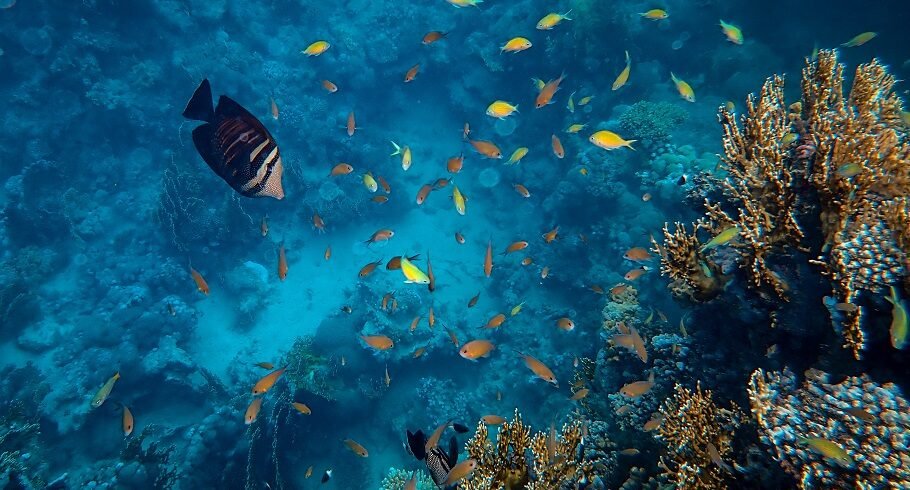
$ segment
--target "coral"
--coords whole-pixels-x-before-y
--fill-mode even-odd
[[[694,391],[677,384],[672,398],[665,401],[659,410],[664,420],[658,428],[656,437],[664,443],[670,453],[670,463],[664,465],[670,475],[670,479],[680,488],[709,489],[719,489],[728,488],[728,478],[721,467],[713,462],[707,445],[712,444],[716,449],[724,463],[730,460],[733,432],[740,424],[742,413],[734,404],[731,409],[720,408],[715,402],[710,390],[703,390],[698,382]]]
[[[330,383],[326,370],[329,369],[325,358],[316,354],[312,346],[313,339],[310,335],[296,338],[289,352],[282,356],[279,365],[288,367],[283,376],[295,390],[303,390],[329,400],[334,400],[336,387]]]
[[[176,449],[176,445],[162,447],[160,440],[162,432],[167,433],[164,429],[154,424],[148,424],[139,434],[129,438],[120,455],[120,459],[125,462],[136,462],[144,469],[148,479],[152,484],[152,488],[161,489],[173,488],[178,477],[178,471],[175,465],[170,462],[170,457]],[[155,435],[159,438],[151,438]],[[143,444],[148,440],[148,444]]]
[[[625,137],[638,139],[648,146],[661,143],[669,137],[672,130],[688,119],[688,112],[677,105],[666,102],[653,102],[642,100],[634,104],[620,116],[619,123]]]
[[[688,232],[684,224],[676,222],[672,234],[667,223],[663,229],[664,238],[662,246],[652,237],[652,250],[661,257],[661,273],[670,277],[672,281],[669,288],[675,297],[684,297],[699,302],[705,302],[717,296],[722,290],[725,281],[718,266],[706,256],[696,234],[700,230],[712,230],[718,228],[713,226],[705,220],[700,220],[693,224],[693,232]]]
[[[910,445],[910,405],[893,383],[879,384],[867,376],[849,377],[837,384],[830,384],[826,373],[815,370],[808,371],[804,383],[799,387],[795,375],[789,370],[766,373],[759,368],[750,376],[749,391],[752,413],[758,424],[761,441],[772,448],[772,456],[785,470],[796,478],[800,488],[907,488],[910,484],[910,457],[907,450]],[[819,438],[836,444],[848,454],[852,465],[827,459],[802,442],[804,438]]]
[[[395,468],[389,468],[388,474],[382,479],[380,490],[399,490],[403,489],[409,480],[416,474],[417,477],[415,490],[436,490],[437,487],[428,474],[423,470],[419,470],[413,471]]]

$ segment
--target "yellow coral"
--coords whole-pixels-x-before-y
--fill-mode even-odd
[[[701,244],[697,236],[698,230],[712,230],[716,228],[704,220],[700,220],[693,225],[693,230],[690,234],[682,223],[676,222],[674,231],[670,232],[668,223],[663,228],[664,240],[662,246],[652,237],[652,250],[661,257],[661,273],[673,279],[670,288],[676,297],[684,297],[701,302],[711,299],[721,292],[723,285],[723,277],[718,266],[706,258],[701,249]]]

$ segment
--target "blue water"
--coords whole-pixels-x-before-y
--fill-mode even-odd
[[[868,372],[879,382],[907,383],[907,356],[893,353],[881,332],[863,362],[834,353],[841,344],[818,297],[830,288],[818,272],[793,274],[790,286],[797,299],[780,309],[781,328],[770,329],[767,308],[740,280],[727,287],[721,300],[699,305],[673,299],[654,256],[642,277],[627,282],[622,276],[642,265],[622,257],[631,247],[649,247],[665,222],[690,222],[702,215],[705,190],[694,176],[717,173],[722,134],[716,109],[730,100],[742,112],[746,98],[773,74],[786,74],[787,101],[798,100],[800,71],[814,48],[832,48],[867,30],[879,35],[862,46],[839,49],[849,79],[855,66],[878,56],[898,79],[910,78],[909,8],[896,0],[860,7],[853,2],[644,2],[491,0],[460,9],[443,0],[321,2],[208,0],[19,2],[0,1],[0,92],[5,103],[0,140],[0,381],[0,488],[154,488],[380,488],[392,469],[427,472],[404,448],[405,430],[430,432],[449,419],[470,428],[456,437],[460,453],[483,415],[511,417],[516,408],[536,431],[574,420],[600,423],[594,449],[609,459],[594,481],[575,482],[581,488],[618,488],[637,466],[641,482],[662,473],[657,460],[667,449],[638,427],[673,391],[674,384],[702,385],[750,410],[745,384],[752,369],[824,369],[845,376]],[[209,169],[193,145],[191,131],[201,123],[180,117],[188,100],[203,78],[256,116],[275,138],[284,164],[284,200],[241,197]],[[797,484],[770,456],[753,429],[745,429],[728,461],[744,465],[750,444],[761,452],[763,477],[741,473],[727,476],[728,488]],[[653,359],[649,365],[607,343],[619,318],[638,326]],[[385,267],[390,258],[418,254],[422,272],[432,260],[435,292]],[[256,421],[244,424],[253,384],[286,362],[292,366],[264,396]],[[627,419],[615,415],[624,402],[619,387],[658,372],[652,392],[633,402]],[[496,346],[489,357],[470,362],[460,356],[447,329],[462,343],[488,339]],[[636,140],[632,149],[602,150],[587,140],[598,129]],[[869,328],[887,332],[892,307],[871,293]],[[566,74],[549,105],[535,110],[535,78],[550,81]],[[530,354],[555,371],[558,388],[541,381],[519,355]],[[462,136],[467,122],[471,139],[495,142],[503,159],[484,159]],[[484,113],[495,99],[519,105],[516,113],[500,121]],[[746,39],[741,46],[725,40],[717,19],[738,24]],[[121,377],[102,406],[91,408],[92,396],[117,371]],[[697,102],[683,101],[670,79],[670,71],[693,86]],[[544,14],[571,10],[553,30],[534,29]],[[500,53],[500,46],[521,35],[534,45],[521,53]],[[387,335],[395,347],[377,352],[358,336]],[[367,173],[387,180],[392,192],[370,192],[362,178]],[[418,190],[442,177],[451,181],[417,205]],[[631,56],[631,76],[622,88],[610,90],[625,65],[625,50]],[[609,289],[630,283],[638,300],[617,300]],[[391,141],[410,148],[413,163],[405,171]],[[655,7],[668,10],[668,19],[648,21],[637,14]],[[581,402],[569,400],[580,377],[592,392]],[[318,39],[332,46],[318,57],[300,53]],[[452,196],[455,185],[467,198],[465,215],[457,214]],[[390,241],[363,243],[380,228],[395,231]],[[123,406],[136,418],[131,435],[123,436]],[[445,162],[463,153],[463,170],[451,175]],[[278,251],[285,247],[288,277],[278,278]],[[327,176],[340,161],[354,166],[351,175]],[[208,282],[209,294],[198,292],[190,266]],[[494,270],[486,278],[483,258],[492,242]],[[517,165],[504,164],[519,146],[530,150]],[[357,440],[370,454],[359,458],[343,440]],[[481,328],[499,312],[507,318],[498,329]],[[428,46],[420,40],[434,29],[447,35]],[[394,293],[396,312],[381,309],[385,294]],[[552,134],[560,139],[566,157],[553,155]],[[358,129],[349,137],[344,126],[353,111]],[[596,374],[584,375],[583,358],[597,364]],[[556,327],[563,316],[576,324],[570,332]],[[527,249],[502,254],[517,241],[528,241]],[[376,260],[377,269],[362,279],[357,272]],[[298,414],[290,402],[306,403],[312,414]],[[625,447],[641,450],[634,458],[615,454]],[[542,235],[558,226],[558,238],[547,244]],[[413,82],[402,81],[415,63],[420,68]],[[326,222],[324,231],[313,227],[314,212]],[[322,80],[335,82],[338,92],[326,92]],[[513,185],[524,184],[531,197],[520,196]],[[334,471],[329,483],[318,482],[328,468]]]

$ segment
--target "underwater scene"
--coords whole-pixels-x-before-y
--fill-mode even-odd
[[[0,154],[0,489],[285,489],[472,490],[910,488],[910,316],[910,30],[910,5],[903,1],[533,0],[0,0],[0,89],[4,103]]]

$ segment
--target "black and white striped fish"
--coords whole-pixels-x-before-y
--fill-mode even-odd
[[[420,429],[414,434],[407,430],[407,443],[406,448],[416,459],[424,461],[434,483],[439,487],[445,482],[451,469],[457,462],[458,453],[457,444],[455,437],[450,438],[448,453],[439,446],[435,446],[427,452],[425,449],[426,441],[426,437]]]
[[[206,122],[193,130],[192,136],[196,149],[212,170],[240,194],[249,197],[270,197],[281,200],[284,196],[282,181],[283,166],[277,144],[272,136],[260,121],[235,101],[224,95],[220,96],[217,106],[213,107],[212,93],[209,81],[205,78],[196,90],[183,112],[184,118]]]

